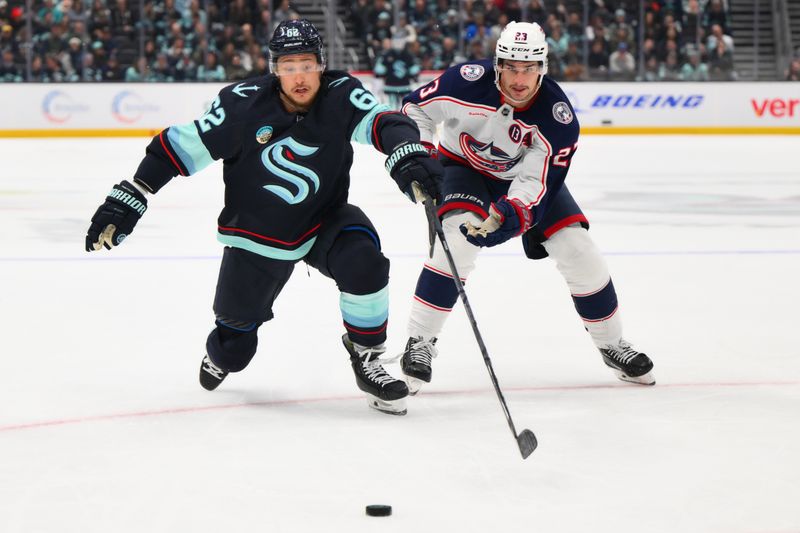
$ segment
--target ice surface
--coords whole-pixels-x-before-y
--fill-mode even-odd
[[[482,254],[466,288],[516,425],[536,432],[540,447],[524,462],[505,422],[462,308],[458,305],[442,336],[432,384],[408,402],[409,415],[397,418],[371,411],[357,390],[340,338],[342,329],[335,284],[301,263],[275,306],[276,319],[261,328],[259,352],[247,371],[231,376],[212,394],[200,388],[196,377],[213,317],[211,309],[221,248],[215,240],[216,217],[223,201],[220,164],[190,178],[178,178],[155,197],[132,237],[116,250],[88,254],[82,250],[89,219],[113,183],[130,176],[144,152],[146,139],[0,140],[0,319],[2,366],[0,393],[0,532],[404,532],[800,532],[800,352],[797,341],[800,258],[800,137],[585,136],[567,182],[593,224],[591,232],[606,255],[620,299],[627,337],[654,358],[657,386],[649,388],[620,383],[604,365],[577,318],[567,289],[551,261],[526,261],[517,240]],[[384,172],[380,153],[357,146],[350,199],[372,216],[391,262],[390,353],[402,349],[411,296],[427,245],[423,209],[407,201]],[[391,518],[366,517],[365,505],[392,504]]]

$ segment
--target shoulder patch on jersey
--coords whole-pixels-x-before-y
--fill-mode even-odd
[[[572,112],[566,102],[560,101],[553,106],[553,115],[555,119],[559,122],[563,124],[568,124],[572,122],[574,117]]]
[[[256,138],[257,142],[261,144],[265,144],[269,141],[271,137],[274,129],[270,126],[264,126],[259,128],[256,134]]]
[[[482,77],[485,72],[485,68],[481,65],[473,64],[465,64],[460,69],[460,73],[463,78],[468,81],[475,81]]]

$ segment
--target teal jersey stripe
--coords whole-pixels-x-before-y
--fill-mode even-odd
[[[374,293],[365,295],[356,295],[345,292],[341,292],[340,297],[340,306],[343,318],[347,323],[357,327],[368,327],[368,328],[381,326],[388,318],[389,304],[389,292],[388,286]]]
[[[203,143],[193,122],[186,125],[172,126],[168,129],[167,136],[170,143],[189,172],[189,174],[195,174],[209,165],[213,162],[213,158]]]
[[[361,120],[352,133],[351,140],[352,141],[362,144],[372,145],[372,129],[374,120],[377,114],[393,110],[387,104],[378,104]]]
[[[245,238],[218,233],[217,240],[222,243],[229,246],[246,250],[265,257],[280,260],[292,261],[299,260],[306,256],[316,240],[317,236],[313,237],[295,250],[289,250],[281,249],[257,243]]]

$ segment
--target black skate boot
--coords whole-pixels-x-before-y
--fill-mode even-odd
[[[439,355],[435,345],[437,339],[433,338],[426,340],[421,337],[410,337],[407,342],[404,352],[401,359],[401,368],[406,377],[406,383],[408,384],[409,394],[414,395],[418,392],[424,383],[430,383],[432,376],[432,359]]]
[[[405,402],[405,398],[408,394],[408,388],[404,382],[394,378],[385,371],[378,357],[386,351],[384,345],[372,347],[366,347],[353,343],[346,333],[341,339],[348,352],[359,389],[366,393],[369,406],[379,411],[395,415],[405,415],[407,411]]]
[[[626,341],[621,339],[618,345],[606,345],[606,347],[599,349],[603,357],[605,364],[612,369],[620,380],[638,384],[651,385],[655,385],[655,380],[651,372],[654,366],[652,361],[646,354],[637,351]]]
[[[202,361],[199,376],[200,385],[207,390],[211,391],[218,387],[229,373],[229,372],[221,369],[213,363],[207,354]]]

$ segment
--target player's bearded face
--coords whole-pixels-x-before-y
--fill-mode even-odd
[[[315,55],[310,53],[286,56],[278,59],[276,71],[280,82],[283,93],[290,103],[298,107],[307,107],[312,103],[320,88],[322,66],[318,63]]]
[[[506,60],[497,68],[500,72],[500,86],[504,94],[512,99],[514,103],[523,104],[528,102],[534,95],[538,86],[541,68],[541,64],[534,62],[527,62]]]

